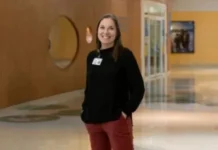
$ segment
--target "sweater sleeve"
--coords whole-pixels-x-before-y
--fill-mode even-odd
[[[86,68],[85,83],[84,96],[84,100],[82,104],[82,108],[84,111],[85,104],[86,106],[87,92],[89,87],[88,86],[88,66],[91,60],[91,56],[92,52],[90,52],[87,57],[86,60]]]
[[[127,80],[129,89],[129,99],[125,105],[123,110],[128,116],[136,110],[140,104],[143,98],[145,90],[144,83],[139,67],[135,58],[133,54],[130,50],[125,51],[124,64],[127,76]]]

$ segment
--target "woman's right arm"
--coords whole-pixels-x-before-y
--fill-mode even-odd
[[[88,66],[91,61],[92,61],[91,58],[92,52],[90,52],[87,57],[86,60],[86,68],[85,79],[85,83],[84,96],[84,100],[82,104],[82,109],[84,109],[84,107],[86,104],[87,95],[88,89],[89,88],[88,85]]]

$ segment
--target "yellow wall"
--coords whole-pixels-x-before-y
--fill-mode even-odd
[[[173,21],[178,20],[194,20],[195,22],[195,53],[193,54],[169,54],[170,64],[173,65],[217,65],[218,63],[218,19],[216,19],[218,16],[218,12],[204,12],[200,11],[202,12],[172,12],[172,19]]]

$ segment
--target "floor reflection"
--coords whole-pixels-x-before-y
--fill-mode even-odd
[[[203,74],[198,75],[188,74],[190,75],[185,75],[171,74],[171,75],[167,77],[163,77],[149,81],[146,84],[146,90],[144,103],[146,108],[153,109],[168,110],[172,106],[173,110],[177,109],[180,110],[206,110],[210,109],[211,110],[211,107],[215,107],[212,110],[218,110],[217,105],[218,107],[218,97],[217,93],[218,89],[216,85],[218,85],[218,77],[214,77],[212,74],[208,79],[208,74],[202,75]]]
[[[218,150],[218,114],[218,72],[198,71],[177,71],[171,73],[170,76],[150,81],[146,83],[146,92],[145,97],[139,109],[135,112],[133,117],[134,121],[134,140],[135,150],[211,150]],[[73,149],[78,150],[86,150],[90,149],[89,141],[87,132],[79,116],[82,102],[84,98],[83,90],[71,92],[40,99],[1,110],[0,115],[0,136],[3,137],[0,141],[1,148],[8,150],[62,150],[69,150]],[[21,139],[21,134],[24,138]]]

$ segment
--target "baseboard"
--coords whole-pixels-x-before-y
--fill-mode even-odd
[[[210,65],[204,64],[199,64],[201,65],[195,64],[191,64],[193,65],[171,65],[171,68],[169,68],[174,70],[175,69],[218,69],[218,64],[208,64]]]

